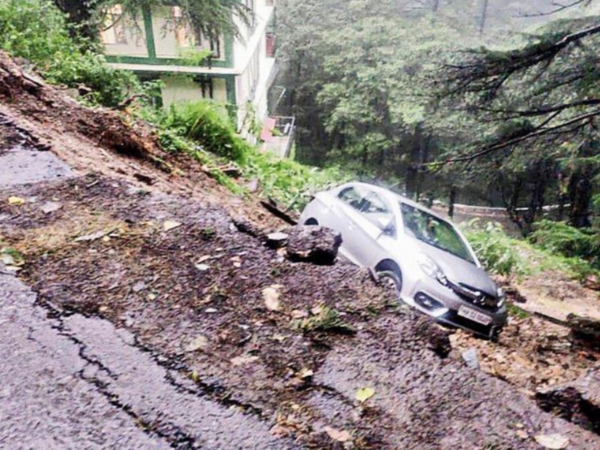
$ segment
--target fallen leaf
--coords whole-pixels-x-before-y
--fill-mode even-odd
[[[25,203],[25,199],[18,197],[9,197],[8,200],[9,205],[13,205],[18,206],[22,205]]]
[[[168,220],[163,223],[163,228],[165,232],[167,232],[179,227],[182,225],[181,223],[176,221]]]
[[[252,356],[241,356],[231,359],[232,366],[238,366],[247,365],[255,362],[260,359],[258,358],[260,357]]]
[[[348,442],[351,438],[350,434],[348,431],[344,430],[339,430],[329,427],[325,427],[324,430],[329,436],[332,439],[339,442]]]
[[[308,312],[299,310],[295,310],[293,311],[292,311],[291,315],[293,319],[301,319],[309,317],[309,316]]]
[[[274,285],[264,289],[263,292],[263,297],[266,306],[268,310],[273,311],[278,311],[280,308],[279,296],[280,298],[279,289],[282,287],[279,285]]]
[[[209,270],[211,268],[206,264],[196,264],[195,267],[200,271],[204,272]]]
[[[148,299],[152,301],[156,299],[157,297],[157,295],[153,293],[149,293],[147,297]]]
[[[357,400],[362,403],[366,402],[369,399],[375,395],[375,390],[371,388],[360,388],[356,393],[356,400]]]
[[[102,238],[108,233],[104,231],[100,231],[89,235],[81,236],[75,239],[75,242],[81,242],[94,241]]]
[[[205,256],[200,257],[197,263],[197,264],[201,264],[212,259],[213,259],[213,257],[209,255],[205,255]]]
[[[314,315],[319,315],[322,311],[322,307],[320,306],[318,306],[311,309],[311,313]]]
[[[541,435],[535,436],[535,441],[547,449],[554,450],[559,450],[566,449],[569,445],[570,442],[568,438],[559,434],[553,434],[549,435]]]
[[[0,261],[7,266],[17,265],[16,264],[15,258],[8,254],[3,254],[1,255],[0,256]]]
[[[208,339],[204,336],[200,335],[199,336],[189,343],[185,350],[187,352],[194,352],[198,350],[203,350],[207,348],[209,344],[209,343]]]
[[[518,436],[521,440],[525,440],[529,438],[529,434],[526,431],[522,430],[517,430],[516,432],[517,438]]]
[[[60,203],[52,202],[46,202],[45,204],[41,206],[41,210],[46,214],[49,214],[58,210],[62,208],[62,206]]]
[[[299,374],[300,378],[305,379],[314,376],[314,371],[306,368],[305,368],[301,370]]]

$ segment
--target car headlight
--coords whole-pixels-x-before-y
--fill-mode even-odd
[[[448,281],[445,275],[436,262],[428,256],[424,254],[420,254],[418,260],[419,265],[421,269],[425,274],[441,283],[442,285],[446,286],[448,285]]]

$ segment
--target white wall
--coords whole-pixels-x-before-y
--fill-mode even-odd
[[[129,17],[125,17],[122,22],[101,33],[101,37],[104,44],[106,55],[121,56],[148,57],[148,51],[146,43],[146,35],[143,20],[140,16],[136,21]],[[116,31],[116,27],[124,27],[125,39],[126,43],[112,43]]]
[[[164,86],[162,90],[162,97],[164,106],[166,107],[173,103],[180,101],[196,101],[204,98],[201,87],[195,82],[187,76],[164,76],[162,79]],[[226,103],[227,99],[226,83],[224,79],[213,79],[213,100],[222,103]],[[209,98],[207,92],[207,98]]]

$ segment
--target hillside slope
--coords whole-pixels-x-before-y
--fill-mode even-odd
[[[122,433],[132,448],[151,448],[486,449],[540,449],[535,437],[558,435],[576,449],[597,449],[600,437],[541,411],[531,399],[507,384],[446,357],[450,348],[447,333],[426,319],[398,306],[394,293],[376,284],[368,272],[343,263],[328,267],[290,262],[283,251],[268,249],[260,239],[241,232],[232,219],[232,209],[260,221],[262,212],[226,193],[185,161],[164,153],[153,140],[151,130],[139,125],[128,125],[114,112],[86,109],[40,81],[31,81],[9,59],[0,55],[0,113],[3,117],[0,144],[0,246],[4,262],[0,270],[0,321],[11,324],[0,344],[0,374],[11,383],[2,393],[0,442],[9,442],[12,448],[64,448],[69,439],[82,448],[122,448],[118,438]],[[44,151],[54,163],[28,164]],[[21,385],[15,381],[18,372],[27,373]],[[23,164],[4,165],[16,155]],[[279,226],[262,217],[263,227]],[[17,279],[7,265],[19,268]]]

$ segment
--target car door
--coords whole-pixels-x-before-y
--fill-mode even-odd
[[[357,248],[357,239],[360,235],[356,232],[361,220],[361,210],[369,193],[365,188],[355,185],[351,185],[342,189],[337,196],[338,201],[330,206],[329,223],[324,225],[341,233],[343,241],[340,251],[342,255],[355,264],[362,265],[355,255]]]
[[[388,251],[391,247],[389,240],[395,240],[395,220],[391,204],[382,196],[376,192],[372,191],[368,193],[366,198],[362,205],[357,218],[352,225],[349,226],[351,239],[351,251],[356,260],[363,266],[369,267],[373,267],[382,260],[389,257]],[[385,230],[387,224],[389,227]]]

